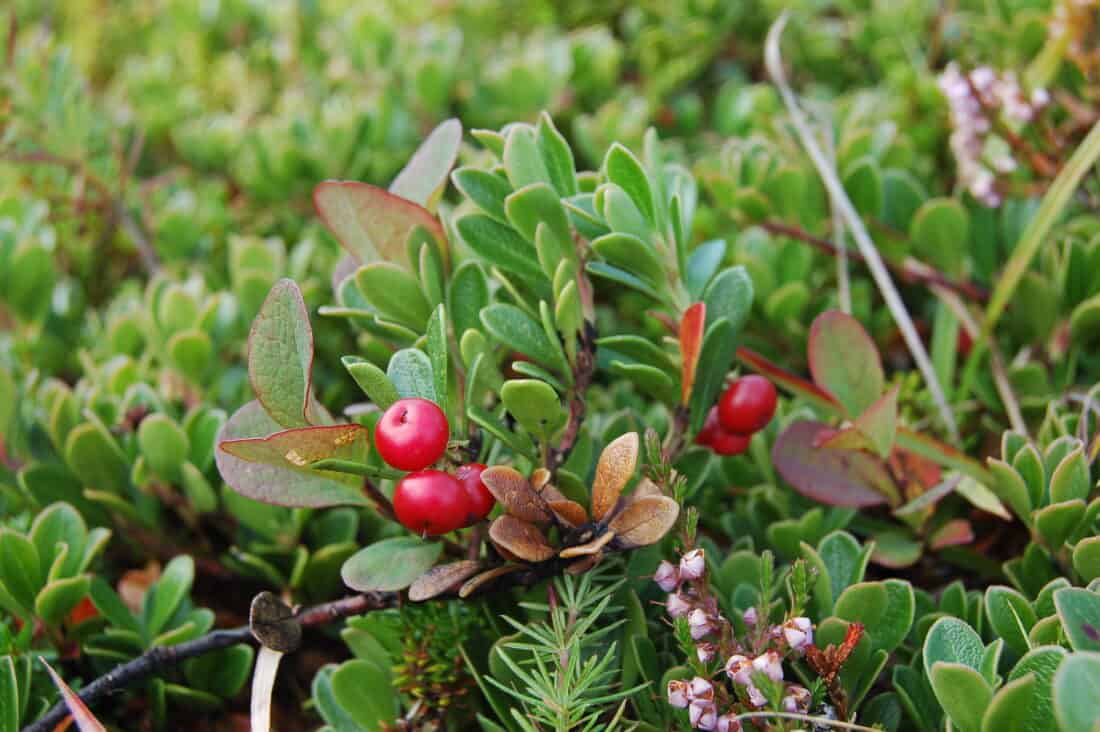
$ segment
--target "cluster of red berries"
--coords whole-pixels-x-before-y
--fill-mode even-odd
[[[374,439],[377,452],[387,464],[397,469],[410,472],[397,483],[393,498],[394,510],[399,523],[418,534],[438,535],[471,525],[485,518],[492,510],[495,500],[482,481],[480,476],[487,466],[477,463],[462,465],[452,474],[438,469],[427,469],[442,458],[446,450],[449,437],[449,425],[446,415],[434,402],[420,398],[400,399],[389,407],[376,425]]]
[[[696,444],[706,446],[719,455],[728,456],[741,454],[747,450],[753,434],[766,426],[773,417],[777,402],[776,389],[768,379],[758,375],[747,375],[736,380],[728,387],[708,414],[703,427],[695,438]]]

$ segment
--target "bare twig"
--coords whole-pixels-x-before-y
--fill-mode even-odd
[[[954,414],[925,347],[879,253],[870,237],[865,225],[846,194],[835,170],[825,158],[787,82],[780,54],[779,41],[789,15],[785,12],[775,22],[769,32],[765,50],[766,66],[782,97],[802,143],[817,169],[830,196],[845,219],[881,294],[890,310],[938,408],[942,422],[953,439],[958,441],[959,433]]]
[[[580,337],[580,342],[573,370],[573,384],[570,390],[568,421],[558,445],[547,453],[546,468],[553,472],[564,463],[577,440],[584,417],[586,408],[585,394],[592,381],[596,366],[596,331],[591,322],[585,321]]]
[[[157,646],[131,661],[117,667],[80,690],[78,695],[88,706],[92,706],[109,696],[153,674],[160,669],[174,666],[186,660],[242,643],[255,644],[250,627],[246,625],[230,629],[217,630],[191,641],[172,646]],[[297,621],[304,626],[321,625],[372,610],[392,606],[396,601],[396,595],[389,593],[371,593],[357,595],[304,609],[297,614]],[[24,728],[23,732],[51,732],[68,716],[68,708],[60,702],[36,722]]]

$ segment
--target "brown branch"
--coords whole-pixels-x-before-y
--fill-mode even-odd
[[[152,648],[136,658],[115,668],[79,691],[78,696],[90,707],[119,691],[153,674],[160,669],[174,666],[188,659],[243,643],[256,644],[249,625],[229,629],[217,630],[191,641],[172,646],[159,646]],[[321,625],[395,604],[397,597],[394,593],[370,593],[352,596],[307,608],[298,612],[296,619],[303,626]],[[51,732],[70,714],[64,703],[60,702],[39,720],[25,727],[22,732]]]
[[[596,367],[595,344],[597,334],[591,322],[585,321],[579,340],[580,344],[573,370],[573,384],[570,390],[568,421],[558,446],[548,452],[546,460],[546,468],[552,472],[564,463],[575,444],[585,415],[586,405],[585,396],[594,376]]]
[[[885,259],[886,266],[900,279],[906,282],[940,286],[973,301],[983,303],[987,302],[990,296],[987,289],[973,282],[954,280],[942,272],[924,263],[908,257],[904,262],[899,264]],[[796,226],[776,221],[765,221],[759,225],[767,231],[803,242],[831,256],[838,256],[837,246],[831,241],[814,235]],[[864,258],[857,250],[848,250],[850,260],[865,264]]]

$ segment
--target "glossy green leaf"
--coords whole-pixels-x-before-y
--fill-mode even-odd
[[[190,444],[186,432],[169,417],[163,414],[153,414],[142,420],[137,433],[139,447],[149,466],[154,473],[169,480],[177,479],[183,464],[187,459],[190,449]]]
[[[168,562],[159,578],[146,593],[142,613],[145,629],[149,636],[156,636],[165,628],[167,623],[177,611],[181,603],[188,597],[195,576],[195,567],[193,559],[186,555],[180,555]]]
[[[1078,652],[1065,659],[1056,672],[1053,683],[1053,702],[1054,714],[1062,732],[1097,732],[1100,715],[1100,695],[1095,694],[1100,685],[1100,652]]]
[[[653,193],[644,166],[632,153],[619,143],[614,143],[607,152],[603,162],[603,171],[607,178],[624,190],[651,226],[656,224],[656,208]]]
[[[890,579],[883,582],[864,582],[848,586],[836,600],[834,611],[836,616],[848,621],[862,623],[871,639],[873,648],[892,652],[907,636],[914,620],[915,606],[912,586],[906,580]]]
[[[435,389],[435,380],[430,359],[423,351],[413,348],[399,350],[391,357],[387,370],[387,376],[401,398],[417,397],[439,402]]]
[[[427,542],[415,537],[397,537],[376,542],[356,553],[345,562],[341,571],[342,578],[349,587],[362,592],[383,591],[397,591],[407,587],[434,564],[442,552],[443,545],[438,542]]]
[[[1051,475],[1049,488],[1051,502],[1060,502],[1078,499],[1084,500],[1088,498],[1091,488],[1089,468],[1084,455],[1083,448],[1079,447],[1063,458]]]
[[[577,178],[572,150],[565,139],[555,126],[549,114],[543,111],[536,126],[536,142],[549,177],[550,182],[561,198],[575,195],[578,191]]]
[[[462,264],[454,273],[448,288],[448,311],[456,334],[464,334],[467,330],[481,328],[480,314],[482,309],[489,304],[489,287],[487,277],[478,263],[470,261]]]
[[[524,429],[536,436],[541,440],[548,441],[554,433],[564,425],[567,418],[567,414],[555,390],[543,381],[532,379],[513,379],[505,382],[500,392],[501,398],[506,408]]]
[[[925,638],[923,648],[923,661],[926,674],[930,675],[933,664],[938,662],[959,663],[975,670],[980,669],[985,649],[980,637],[965,621],[952,617],[945,617],[935,621]]]
[[[995,634],[1004,640],[1007,647],[1018,655],[1022,655],[1029,650],[1028,635],[1037,619],[1031,605],[1022,594],[1006,586],[994,586],[986,589],[984,600],[986,615]]]
[[[47,583],[39,592],[35,600],[35,614],[50,626],[59,626],[78,603],[87,595],[90,585],[91,578],[87,575],[56,579]]]
[[[456,227],[463,240],[469,247],[483,259],[504,271],[532,280],[536,280],[545,277],[533,246],[525,240],[511,227],[482,214],[469,214],[457,220]]]
[[[735,266],[723,270],[713,278],[702,294],[707,307],[707,325],[708,329],[720,318],[724,318],[731,324],[735,338],[740,332],[751,311],[754,295],[753,282],[744,266]]]
[[[564,373],[568,368],[560,348],[548,339],[543,327],[520,308],[506,304],[494,304],[483,309],[481,315],[482,322],[487,332],[497,341],[543,365],[560,372]]]
[[[257,399],[275,422],[285,427],[303,426],[312,422],[307,411],[312,384],[313,336],[307,310],[298,286],[290,279],[282,279],[273,287],[252,325],[249,338],[249,377]]]
[[[929,676],[936,697],[952,722],[953,726],[961,732],[980,732],[982,717],[993,697],[993,689],[985,679],[973,668],[960,663],[937,661],[931,667]]]
[[[1072,558],[1074,568],[1081,577],[1084,582],[1091,582],[1100,576],[1100,536],[1093,536],[1081,540],[1075,545]]]
[[[590,247],[611,266],[630,272],[644,280],[656,290],[663,289],[666,278],[664,266],[652,248],[647,244],[633,235],[618,232],[614,232],[598,238],[590,243]]]
[[[341,361],[353,378],[367,396],[379,409],[384,410],[400,398],[397,390],[384,371],[372,363],[353,356],[344,356]]]
[[[403,268],[389,262],[377,262],[360,268],[355,275],[356,284],[365,300],[376,309],[384,317],[418,330],[423,329],[431,312],[431,307],[423,292],[419,280]]]
[[[880,358],[876,347],[860,323],[852,317],[838,311],[827,311],[815,319],[810,331],[808,345],[810,368],[815,383],[835,397],[853,418],[861,414],[873,404],[883,392],[885,379]]]

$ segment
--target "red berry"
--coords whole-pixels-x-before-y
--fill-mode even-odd
[[[468,526],[487,517],[495,504],[495,498],[481,480],[481,475],[487,466],[477,463],[472,463],[461,466],[456,470],[455,477],[462,485],[465,490],[470,501],[470,517],[464,526]]]
[[[720,430],[712,439],[710,443],[710,447],[716,454],[724,456],[731,456],[741,454],[747,450],[751,441],[751,436],[737,434],[724,430]]]
[[[717,407],[712,407],[707,415],[703,426],[697,434],[694,440],[696,444],[710,447],[714,439],[723,429],[719,420]]]
[[[777,394],[775,388],[770,381],[760,375],[749,375],[738,379],[727,389],[718,401],[718,414],[721,424],[726,430],[742,435],[750,435],[766,426],[774,414],[777,402]]]
[[[471,502],[464,487],[453,475],[437,470],[425,470],[408,474],[397,483],[393,499],[393,505],[398,521],[408,529],[419,534],[440,535],[464,526],[471,511]]]
[[[420,398],[408,398],[399,400],[391,405],[382,416],[375,429],[375,445],[379,454],[387,464],[400,470],[412,471],[424,469],[436,462],[445,452],[449,436],[449,425],[445,414],[434,402]]]

